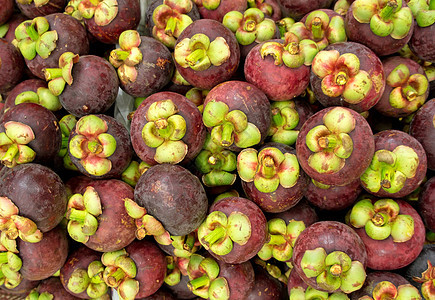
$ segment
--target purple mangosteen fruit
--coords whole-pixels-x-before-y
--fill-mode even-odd
[[[435,50],[434,43],[435,45],[434,34],[435,30],[434,19],[433,15],[435,10],[435,5],[433,1],[407,1],[408,5],[411,9],[415,18],[416,25],[415,25],[413,34],[409,43],[409,47],[413,52],[416,55],[422,60],[434,63],[435,61]]]
[[[27,17],[27,18],[32,19],[40,16],[44,16],[55,13],[63,13],[67,2],[66,0],[35,0],[37,1],[29,0],[15,0],[17,6],[21,13]]]
[[[25,279],[23,279],[20,283],[19,285],[14,288],[8,288],[2,285],[1,284],[0,289],[1,295],[5,297],[5,300],[10,300],[21,299],[27,295],[29,293],[35,288],[36,288],[40,281],[33,281]]]
[[[418,200],[418,204],[419,212],[428,230],[435,232],[435,177],[431,177],[423,186]],[[434,264],[435,266],[435,261]]]
[[[291,221],[291,220],[300,221],[304,222],[306,228],[307,227],[316,222],[320,220],[315,210],[304,198],[294,206],[288,210],[280,213],[274,214],[267,214],[268,219],[274,218],[278,218],[282,219],[287,223]]]
[[[75,300],[79,300],[80,298],[74,296],[69,293],[63,286],[59,278],[53,276],[41,281],[38,287],[33,290],[27,295],[26,300],[49,299],[52,297],[52,299]]]
[[[248,1],[242,0],[227,1],[221,0],[214,0],[210,1],[204,0],[193,0],[197,6],[202,19],[210,19],[215,20],[222,23],[225,14],[231,11],[238,11],[243,13],[248,7]]]
[[[24,74],[24,68],[25,66],[24,61],[18,50],[14,47],[15,46],[4,39],[2,37],[0,40],[0,94],[8,92],[20,82]]]
[[[4,39],[10,43],[15,39],[15,30],[17,26],[29,18],[25,17],[22,13],[14,13],[5,24],[1,25],[0,26],[0,38]],[[5,0],[8,1],[10,0]]]
[[[266,269],[261,266],[257,264],[253,264],[254,269],[255,273],[255,278],[254,285],[249,294],[248,299],[257,300],[270,300],[285,299],[286,294],[285,289],[282,282],[275,278],[270,275]]]
[[[14,0],[2,0],[0,3],[2,10],[0,14],[0,25],[5,24],[10,18],[13,14],[14,10]]]
[[[249,0],[248,3],[248,7],[251,8],[257,8],[261,10],[265,15],[266,17],[271,19],[276,22],[279,22],[282,18],[282,11],[279,5],[279,4],[278,0]]]
[[[307,2],[303,0],[278,0],[281,6],[283,13],[283,15],[288,16],[296,20],[300,20],[306,14],[317,9],[329,8],[333,1],[331,0],[318,0]]]

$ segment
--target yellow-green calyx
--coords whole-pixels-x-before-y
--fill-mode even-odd
[[[407,1],[407,5],[411,10],[416,21],[419,27],[427,27],[433,25],[435,21],[435,3],[434,1],[426,0],[409,0],[411,1]]]
[[[122,32],[119,38],[119,42],[120,48],[111,51],[109,59],[110,63],[117,69],[119,79],[123,84],[127,84],[136,81],[137,75],[136,65],[137,65],[142,61],[143,57],[141,50],[138,48],[141,43],[141,38],[139,33],[135,30],[127,30]]]
[[[305,39],[301,40],[293,33],[287,32],[285,35],[285,39],[283,43],[272,41],[266,42],[261,46],[260,51],[260,55],[264,60],[269,54],[273,57],[275,66],[281,66],[284,62],[284,65],[290,68],[298,68],[304,65],[309,66],[312,62],[319,50],[317,44],[313,41],[309,39]]]
[[[321,84],[322,92],[329,97],[337,97],[341,96],[343,100],[351,104],[357,104],[363,101],[372,88],[373,84],[371,77],[366,71],[360,69],[360,60],[354,53],[345,53],[341,55],[337,50],[324,50],[319,52],[314,59],[312,65],[312,69],[313,73],[322,79]]]
[[[76,117],[71,114],[68,114],[64,116],[59,121],[59,127],[61,131],[62,139],[61,149],[59,151],[58,155],[63,158],[64,166],[66,169],[79,171],[78,170],[78,168],[73,164],[69,155],[68,154],[68,143],[69,137],[77,122],[77,121]]]
[[[36,103],[52,111],[56,111],[61,110],[62,106],[57,96],[53,95],[49,89],[43,87],[39,87],[36,92],[30,91],[26,91],[19,94],[15,99],[15,104],[17,105],[23,103]]]
[[[203,7],[207,9],[208,10],[214,10],[218,8],[220,6],[221,2],[220,0],[193,0],[198,7]]]
[[[414,219],[409,215],[400,214],[400,208],[396,201],[389,199],[381,199],[373,203],[370,199],[362,199],[355,204],[350,212],[349,219],[349,223],[356,228],[364,228],[368,236],[376,240],[383,240],[391,236],[394,242],[405,242],[412,238],[414,231]]]
[[[268,242],[264,244],[262,248],[257,254],[262,260],[266,261],[272,258],[272,257],[279,261],[286,262],[290,261],[292,257],[294,244],[297,238],[300,234],[305,228],[305,225],[303,221],[290,220],[287,225],[283,219],[275,218],[268,221],[268,228],[269,238]]]
[[[187,14],[193,9],[193,2],[190,0],[164,0],[163,3],[154,9],[152,18],[155,25],[152,30],[152,36],[173,50],[174,48],[178,37],[185,28],[193,22],[191,18]]]
[[[59,68],[45,68],[43,71],[46,81],[48,81],[48,87],[51,92],[54,96],[59,96],[63,91],[65,87],[65,84],[72,85],[73,81],[72,72],[73,65],[79,61],[79,55],[75,54],[71,52],[64,52],[59,58]]]
[[[198,33],[189,38],[185,38],[178,42],[174,50],[174,60],[183,68],[190,68],[196,71],[203,71],[212,66],[219,66],[226,62],[230,58],[231,54],[230,48],[226,41],[223,37],[218,37],[214,40],[212,42],[206,34]]]
[[[105,26],[111,23],[118,13],[118,0],[82,0],[78,5],[78,9],[80,13],[83,18],[88,19],[94,18],[95,23],[99,26]]]
[[[85,170],[90,174],[96,176],[102,176],[108,173],[112,168],[112,163],[108,158],[115,152],[117,144],[115,139],[111,134],[107,133],[108,129],[108,125],[107,122],[95,115],[88,115],[79,119],[74,130],[76,134],[70,139],[69,146],[70,155],[80,160],[80,163]]]
[[[360,178],[365,187],[371,192],[375,193],[381,190],[391,193],[397,193],[403,188],[408,178],[413,178],[416,174],[419,163],[419,157],[413,148],[403,145],[401,145],[396,147],[393,151],[390,151],[383,149],[376,151],[369,166]]]
[[[225,102],[213,101],[208,102],[204,108],[203,115],[203,121],[206,127],[212,128],[211,135],[213,142],[224,147],[228,147],[234,144],[240,148],[247,148],[258,144],[261,140],[261,134],[258,128],[254,124],[249,122],[245,113],[239,110],[234,110],[230,111],[228,106]]]
[[[211,257],[207,258],[197,254],[193,254],[188,261],[187,270],[187,274],[189,278],[188,287],[195,295],[205,299],[225,300],[230,298],[230,292],[227,280],[223,277],[219,277],[219,273],[220,271],[218,263]]]
[[[47,292],[40,293],[35,289],[34,289],[26,296],[25,300],[53,300],[54,298],[54,297],[51,293]]]
[[[116,289],[121,300],[134,300],[139,291],[139,282],[135,278],[137,274],[137,268],[135,262],[129,256],[125,249],[123,249],[116,251],[103,253],[101,260],[104,266],[106,266],[103,273],[103,280],[108,286]]]
[[[421,294],[423,295],[424,299],[432,299],[429,297],[433,297],[433,296],[435,292],[435,268],[432,264],[430,260],[428,258],[427,263],[428,267],[427,268],[421,275],[421,277],[414,277],[413,280],[419,283],[421,283]]]
[[[1,269],[0,276],[0,286],[4,286],[8,289],[12,289],[16,287],[21,283],[22,279],[20,272],[19,272],[22,266],[22,261],[20,257],[16,254],[11,251],[5,250],[0,250],[0,271]],[[1,249],[1,244],[0,247]]]
[[[83,16],[82,16],[80,11],[79,10],[79,6],[82,1],[83,0],[70,0],[67,4],[65,8],[65,13],[73,17],[83,24]]]
[[[48,0],[17,0],[17,4],[18,3],[22,5],[31,5],[29,4],[34,3],[35,7],[38,8],[42,6],[47,4],[50,1]]]
[[[285,37],[285,33],[289,31],[293,24],[295,24],[295,20],[289,17],[285,17],[276,22],[276,24],[278,28],[280,33],[280,36],[283,40]]]
[[[293,145],[296,141],[299,131],[294,129],[299,123],[299,114],[295,108],[296,106],[294,101],[290,100],[291,101],[276,101],[272,102],[271,107],[271,111],[272,115],[271,124],[268,133],[272,142],[276,142],[288,145]]]
[[[202,246],[207,250],[209,250],[218,255],[225,255],[231,252],[233,246],[233,242],[242,245],[246,244],[249,240],[251,236],[251,223],[248,217],[244,214],[240,212],[232,212],[228,217],[222,212],[218,211],[214,211],[207,216],[206,220],[202,223],[198,229],[198,238]]]
[[[332,292],[339,290],[347,294],[357,290],[361,288],[365,280],[366,276],[365,269],[361,262],[357,261],[352,261],[350,257],[345,253],[341,251],[334,251],[328,254],[326,252],[323,248],[320,247],[315,249],[306,251],[303,256],[300,265],[305,275],[309,278],[315,277],[318,286],[325,291]]]
[[[98,218],[102,213],[101,201],[98,192],[92,187],[88,186],[83,194],[75,194],[70,197],[68,203],[68,207],[66,217],[69,221],[67,227],[68,232],[72,239],[81,243],[86,243],[89,239],[90,236],[94,235],[98,227]]]
[[[387,84],[393,88],[389,97],[389,103],[393,108],[402,109],[408,113],[412,113],[422,106],[426,100],[426,93],[429,87],[429,83],[426,76],[418,73],[414,74],[410,74],[409,68],[404,64],[400,64],[387,76]]]
[[[79,268],[75,269],[68,280],[67,285],[69,291],[76,294],[80,294],[84,292],[92,299],[95,299],[101,297],[107,293],[108,289],[107,284],[103,281],[103,276],[105,268],[101,261],[93,261],[88,265],[87,269]]]
[[[17,165],[31,162],[35,159],[36,153],[26,144],[28,144],[35,139],[35,135],[31,127],[27,125],[20,122],[9,121],[4,124],[5,131],[0,133],[0,160],[2,164],[10,168],[11,168]]]
[[[405,300],[412,299],[418,300],[422,299],[418,290],[418,289],[410,284],[404,284],[397,287],[392,283],[388,281],[381,281],[374,286],[372,294],[372,297],[368,296],[364,296],[358,299],[363,300],[380,300],[384,299],[399,300]],[[424,299],[430,299],[429,297]]]
[[[353,143],[352,139],[349,135],[355,128],[355,120],[350,111],[347,109],[340,107],[336,107],[327,112],[323,117],[323,125],[319,125],[313,128],[307,133],[305,141],[307,146],[313,153],[309,156],[308,163],[310,167],[320,173],[333,173],[337,172],[343,168],[346,160],[353,153]]]
[[[150,106],[145,116],[147,121],[142,130],[142,138],[147,146],[156,149],[154,160],[159,163],[169,163],[176,164],[182,161],[188,152],[188,146],[182,140],[186,133],[186,121],[179,113],[178,107],[174,104],[172,100],[168,99],[154,102]]]
[[[293,287],[290,291],[289,300],[302,300],[300,299],[309,300],[348,300],[350,299],[345,293],[341,292],[335,292],[331,294],[327,292],[314,289],[314,288],[309,286],[305,289],[299,286],[295,287]]]
[[[243,13],[236,11],[229,11],[224,17],[222,22],[224,26],[231,30],[235,35],[238,42],[242,45],[248,45],[254,42],[260,43],[273,38],[276,32],[276,26],[273,20],[266,18],[263,12],[257,8],[249,8]]]
[[[135,187],[141,175],[145,173],[151,166],[151,165],[143,161],[138,162],[134,160],[132,160],[127,168],[122,172],[121,177],[122,180],[127,183],[133,187]]]
[[[370,24],[370,28],[373,33],[381,37],[390,36],[394,39],[401,39],[408,35],[412,25],[413,17],[411,9],[402,5],[402,0],[356,0],[353,4],[353,17],[360,23]]]
[[[264,0],[247,0],[248,7],[251,8],[258,8],[266,17],[270,17],[274,14],[274,10],[273,6],[268,3]]]
[[[238,173],[241,179],[246,182],[254,182],[255,187],[261,192],[266,193],[273,193],[280,185],[285,188],[291,188],[296,184],[299,177],[300,171],[299,163],[295,154],[287,153],[282,153],[278,148],[272,147],[263,148],[259,153],[256,149],[251,148],[243,149],[239,154],[237,158],[237,167]]]
[[[58,33],[54,30],[49,30],[50,26],[46,18],[42,17],[37,17],[32,20],[28,20],[21,23],[15,30],[15,38],[12,44],[16,45],[25,59],[30,60],[34,59],[37,54],[44,59],[48,58],[53,50],[56,48],[56,43],[58,39]]]
[[[236,154],[229,150],[214,142],[209,133],[207,133],[206,139],[202,150],[195,159],[195,165],[202,174],[202,181],[207,187],[215,186],[232,185],[238,176],[232,172],[236,170],[237,164],[237,158]]]

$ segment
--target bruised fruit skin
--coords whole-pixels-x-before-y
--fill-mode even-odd
[[[16,85],[19,83],[24,73],[24,61],[18,50],[12,44],[8,42],[4,39],[0,39],[0,93],[5,93],[9,91]]]
[[[48,15],[54,13],[62,13],[67,3],[67,0],[39,0],[34,1],[30,0],[31,1],[25,0],[16,0],[17,7],[18,7],[22,14],[26,16],[27,18],[32,19],[39,16],[43,16]]]
[[[248,7],[247,1],[241,0],[228,1],[218,0],[209,1],[199,0],[192,0],[197,6],[202,19],[212,19],[217,21],[222,22],[225,14],[231,11],[235,11],[244,12]]]
[[[321,183],[331,185],[345,185],[360,177],[369,165],[373,156],[375,145],[372,131],[366,120],[359,114],[353,110],[342,107],[331,107],[323,109],[310,117],[304,124],[299,133],[296,143],[296,151],[299,162],[303,170],[313,179]]]
[[[431,177],[423,186],[418,202],[419,211],[422,218],[427,228],[431,231],[435,232],[435,177]]]
[[[385,197],[400,198],[409,194],[417,188],[424,179],[427,167],[427,161],[424,149],[420,143],[410,135],[404,132],[396,130],[384,130],[374,135],[375,145],[375,153],[369,166],[360,177],[363,188],[368,192],[378,197]]]

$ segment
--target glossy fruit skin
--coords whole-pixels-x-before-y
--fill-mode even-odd
[[[57,226],[63,218],[66,211],[67,203],[67,193],[63,182],[59,176],[49,168],[39,164],[30,163],[19,165],[11,169],[4,167],[0,173],[0,194],[12,200],[19,209],[20,215],[31,219],[43,233],[51,230]]]
[[[71,85],[66,84],[63,92],[59,95],[59,99],[63,107],[70,113],[79,118],[86,115],[93,114],[98,114],[106,112],[115,102],[117,96],[119,85],[118,77],[116,71],[110,63],[105,59],[101,57],[93,55],[85,55],[79,57],[79,61],[73,65],[72,72],[73,81]]]
[[[226,278],[229,286],[230,292],[230,300],[236,300],[249,299],[247,297],[252,289],[255,283],[255,272],[252,264],[249,260],[241,263],[236,264],[226,263],[224,261],[217,259],[217,262],[219,266],[219,276]]]
[[[324,51],[333,50],[337,50],[342,55],[346,53],[351,53],[356,55],[360,62],[360,70],[366,71],[369,75],[373,82],[371,90],[367,94],[365,98],[360,103],[354,104],[347,103],[342,96],[336,97],[330,97],[324,94],[321,87],[322,79],[316,75],[311,70],[310,81],[311,87],[316,97],[322,105],[326,107],[333,106],[342,106],[347,107],[358,112],[364,112],[376,105],[384,93],[386,81],[386,74],[382,63],[378,56],[369,48],[359,43],[347,41],[349,42],[341,42],[332,44],[325,48]]]
[[[294,246],[292,259],[295,270],[302,279],[305,282],[316,289],[323,290],[317,285],[315,277],[309,278],[303,273],[301,266],[301,260],[306,250],[312,250],[322,246],[326,252],[328,254],[334,251],[341,251],[345,253],[350,257],[352,261],[359,261],[365,267],[369,258],[364,243],[352,228],[343,223],[334,221],[319,221],[306,228],[298,237]]]
[[[136,202],[147,210],[147,213],[153,216],[162,223],[165,229],[172,235],[182,236],[188,234],[197,229],[205,218],[208,207],[208,200],[200,180],[186,169],[178,165],[164,164],[159,164],[151,167],[141,176],[135,188],[134,194]]]
[[[254,263],[253,265],[255,273],[255,280],[254,285],[249,294],[248,299],[257,300],[268,300],[285,299],[286,294],[282,284],[278,279],[272,277],[266,270],[266,269]]]
[[[431,99],[426,102],[415,114],[412,120],[410,125],[409,134],[415,138],[420,142],[424,149],[426,153],[427,159],[427,167],[431,170],[435,170],[435,125],[434,121],[435,111],[435,99]]]
[[[1,0],[0,3],[2,9],[0,13],[0,25],[6,23],[12,15],[14,10],[14,0]]]
[[[285,16],[289,16],[295,20],[299,20],[306,14],[312,11],[317,9],[328,8],[330,7],[333,1],[331,0],[318,0],[307,2],[303,0],[279,0],[281,7]]]
[[[133,148],[140,159],[151,165],[156,165],[157,163],[154,158],[156,152],[156,148],[152,148],[146,145],[142,137],[142,129],[147,122],[146,115],[147,112],[152,103],[159,101],[170,99],[177,106],[179,111],[177,114],[183,117],[186,122],[186,135],[181,139],[188,147],[188,151],[185,157],[180,163],[182,165],[186,165],[194,159],[201,150],[206,138],[206,129],[203,123],[201,114],[197,107],[188,99],[184,96],[173,92],[159,92],[153,94],[145,99],[134,113],[131,123],[130,130],[130,134]]]
[[[425,27],[421,27],[416,24],[414,28],[414,31],[410,40],[409,45],[412,51],[422,60],[434,63],[435,61],[435,46],[434,48],[435,41],[434,36],[435,38],[435,25],[433,24],[429,26]]]
[[[59,278],[60,277],[50,277],[41,282],[38,288],[38,292],[40,293],[47,292],[53,295],[55,300],[56,299],[72,300],[76,300],[81,299],[72,295],[64,288]]]
[[[399,204],[400,210],[400,214],[410,215],[414,221],[414,234],[411,239],[405,242],[394,242],[391,236],[384,240],[375,240],[369,237],[363,228],[355,229],[355,231],[360,237],[364,243],[367,250],[367,267],[373,270],[381,270],[386,271],[399,269],[408,265],[419,255],[423,247],[425,239],[425,228],[422,220],[417,211],[409,204],[403,200],[394,200]]]
[[[28,91],[32,91],[36,93],[38,88],[43,87],[43,88],[47,88],[47,84],[44,80],[37,78],[33,78],[35,79],[29,79],[22,81],[15,86],[8,94],[6,98],[4,108],[3,107],[4,112],[5,112],[12,107],[16,105],[15,102],[15,98],[20,94],[23,92]]]
[[[261,209],[252,201],[242,197],[227,197],[229,198],[224,198],[212,204],[209,210],[209,213],[216,211],[221,211],[228,217],[233,212],[240,212],[244,214],[249,218],[251,225],[251,235],[246,244],[242,245],[235,243],[233,243],[232,251],[225,255],[218,255],[210,251],[208,252],[217,259],[229,264],[239,264],[247,261],[256,255],[257,253],[262,247],[267,240],[267,221]]]
[[[275,214],[266,214],[268,220],[275,218],[280,218],[284,220],[288,224],[292,219],[296,221],[303,221],[306,227],[307,227],[320,220],[317,214],[315,209],[310,205],[308,203],[304,197],[302,200],[298,202],[295,206],[283,212]]]
[[[31,3],[27,4],[22,4],[17,1],[15,1],[18,8],[21,12],[23,14],[30,19],[32,19],[39,16],[45,16],[54,13],[61,13],[63,12],[68,1],[64,0],[51,0],[45,4],[41,6],[37,7],[33,1]]]
[[[211,66],[207,69],[203,71],[196,71],[190,68],[183,68],[175,61],[175,65],[182,77],[193,86],[203,89],[211,89],[219,83],[229,80],[236,73],[240,59],[240,50],[239,45],[233,33],[219,22],[211,19],[201,19],[195,21],[185,28],[178,38],[177,40],[177,44],[185,38],[189,38],[198,33],[202,33],[208,36],[210,41],[214,41],[218,37],[223,37],[228,45],[231,53],[230,58],[219,66]]]
[[[435,232],[435,177],[431,177],[423,186],[418,202],[419,213],[422,218],[425,225],[430,231]]]
[[[302,169],[300,169],[299,177],[295,185],[289,188],[284,188],[281,184],[274,192],[268,193],[260,192],[255,186],[254,181],[248,182],[242,181],[242,187],[247,197],[259,206],[264,212],[275,213],[283,212],[293,207],[301,200],[305,193],[309,182],[309,178]],[[290,153],[296,155],[296,151],[293,147],[278,143],[268,143],[259,149],[259,151],[267,147],[273,147],[278,149],[283,153]]]
[[[0,94],[10,91],[13,87],[19,83],[24,73],[25,64],[20,52],[12,44],[8,42],[4,39],[0,39]]]
[[[366,120],[354,110],[348,109],[356,121],[355,129],[348,134],[353,140],[353,150],[351,155],[346,159],[345,166],[340,170],[334,173],[319,173],[308,165],[308,158],[313,153],[307,146],[305,142],[305,138],[308,132],[317,125],[323,124],[323,116],[335,107],[329,107],[319,111],[310,117],[303,125],[299,133],[295,146],[298,159],[303,170],[313,179],[319,182],[330,185],[345,185],[360,177],[369,165],[373,157],[375,146],[372,130]]]
[[[239,11],[243,13],[247,8],[247,2],[243,0],[224,1],[220,1],[220,5],[214,10],[210,10],[201,5],[204,0],[201,1],[197,0],[191,0],[197,4],[200,14],[202,19],[212,19],[222,23],[223,18],[225,14],[231,11]]]
[[[283,64],[277,66],[272,55],[268,55],[263,59],[260,52],[260,50],[264,42],[257,45],[251,49],[246,57],[244,68],[244,73],[247,81],[253,84],[265,93],[270,100],[279,101],[291,100],[293,98],[298,96],[308,87],[310,78],[310,67],[303,65],[298,68],[290,68]],[[283,42],[282,40],[270,40],[272,41]]]

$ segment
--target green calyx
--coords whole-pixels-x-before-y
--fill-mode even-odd
[[[408,178],[413,178],[417,171],[420,161],[418,156],[414,149],[408,146],[401,145],[396,147],[393,151],[390,151],[383,149],[376,151],[369,166],[366,171],[362,174],[360,178],[365,187],[371,192],[375,193],[381,190],[394,194],[400,191],[404,186]]]
[[[47,88],[39,87],[36,93],[32,91],[26,91],[19,94],[15,99],[15,104],[17,105],[23,103],[36,103],[52,111],[56,111],[61,110],[62,106],[57,96],[53,95],[51,91]]]
[[[12,289],[16,287],[21,283],[22,279],[20,272],[19,272],[22,266],[22,261],[20,257],[16,254],[10,251],[4,251],[0,252],[0,286],[3,285],[8,289]]]
[[[117,69],[119,80],[124,84],[135,82],[137,77],[137,73],[136,66],[142,62],[143,56],[141,51],[139,47],[141,43],[141,38],[139,33],[135,30],[127,30],[122,32],[119,38],[119,42],[120,48],[111,51],[109,59],[110,63]]]
[[[390,0],[386,1],[382,0],[371,0],[367,1],[363,0],[356,0],[353,6],[353,17],[360,23],[370,24],[370,27],[373,33],[381,37],[390,36],[394,39],[401,39],[408,35],[412,25],[413,19],[413,15],[411,9],[402,5],[402,0]]]
[[[251,223],[248,217],[244,214],[240,212],[232,212],[228,217],[223,213],[219,211],[216,211],[209,214],[204,222],[200,226],[198,229],[198,238],[201,244],[205,249],[209,250],[218,255],[225,255],[230,253],[233,247],[233,242],[242,245],[246,244],[249,240],[251,236]]]
[[[178,258],[188,258],[192,255],[200,248],[200,244],[197,235],[196,231],[195,231],[185,236],[171,236],[172,243],[171,243],[174,248],[174,256]]]
[[[355,129],[355,120],[350,111],[347,109],[340,107],[336,107],[327,112],[323,117],[323,125],[319,125],[311,129],[307,134],[305,139],[307,147],[313,152],[308,159],[309,166],[320,173],[334,173],[339,171],[344,167],[346,159],[353,153],[353,141],[349,134],[351,132]]]
[[[98,227],[98,218],[102,213],[101,200],[96,190],[92,187],[88,186],[83,194],[75,194],[71,196],[68,202],[68,209],[65,217],[69,220],[67,227],[70,236],[75,240],[84,244],[88,241],[90,236],[94,235]]]
[[[156,149],[154,160],[159,163],[167,163],[176,164],[182,161],[188,152],[188,147],[182,140],[186,132],[186,121],[179,113],[178,107],[170,99],[157,101],[151,104],[146,114],[147,123],[144,126],[142,130],[142,138],[147,146]]]
[[[231,30],[235,35],[238,42],[242,45],[249,45],[255,42],[260,43],[273,38],[276,32],[276,26],[273,20],[266,18],[263,12],[258,8],[248,8],[243,14],[238,11],[229,11],[224,17],[222,22],[224,26]]]
[[[58,33],[54,30],[49,31],[50,26],[47,20],[43,17],[37,17],[32,20],[28,20],[21,23],[15,30],[15,38],[14,42],[17,46],[24,58],[31,61],[37,54],[44,59],[49,57],[51,53],[56,47],[56,43],[58,39]]]
[[[248,8],[257,8],[262,12],[263,12],[265,16],[270,17],[274,14],[274,9],[272,5],[263,0],[247,0]]]
[[[348,300],[350,299],[345,293],[341,292],[335,292],[331,294],[328,293],[328,292],[317,290],[312,287],[308,286],[306,290],[305,290],[301,287],[295,287],[290,290],[289,300]]]
[[[44,292],[40,294],[36,289],[34,289],[26,296],[25,300],[50,300],[54,299],[54,297],[51,293],[47,292]]]
[[[276,24],[278,27],[280,34],[280,36],[283,40],[285,37],[285,33],[289,31],[293,24],[295,24],[295,20],[289,17],[285,17],[280,20],[276,22]]]
[[[35,159],[36,155],[35,151],[27,145],[35,139],[35,135],[31,127],[23,123],[13,121],[9,121],[4,124],[5,131],[0,133],[0,160],[2,164],[10,168],[12,168],[19,164],[30,163]]]
[[[266,261],[272,258],[272,257],[279,261],[286,262],[290,261],[292,257],[294,244],[297,238],[300,234],[305,228],[305,225],[303,221],[290,220],[288,224],[285,223],[285,221],[279,218],[275,218],[268,221],[268,228],[269,238],[268,242],[264,244],[261,250],[257,254],[262,260]]]
[[[255,187],[261,192],[266,193],[270,193],[275,192],[279,185],[285,188],[291,188],[296,184],[300,173],[300,167],[296,155],[289,153],[282,153],[278,148],[272,147],[263,148],[260,152],[252,148],[243,149],[239,154],[237,158],[237,167],[238,173],[241,179],[246,182],[254,182]]]
[[[68,150],[69,142],[68,144],[69,137],[77,122],[77,121],[76,117],[71,114],[68,114],[64,116],[59,121],[59,126],[61,131],[62,137],[62,143],[61,148],[58,154],[61,157],[63,157],[64,165],[64,167],[70,170],[76,170],[77,172],[78,168],[72,163],[70,156],[68,154]]]
[[[75,130],[76,135],[70,139],[69,148],[70,155],[80,160],[80,163],[87,172],[95,176],[102,176],[108,173],[112,169],[112,164],[109,158],[116,150],[117,143],[115,138],[111,134],[107,133],[108,129],[108,125],[107,122],[95,115],[88,115],[78,119]]]
[[[382,281],[378,283],[373,287],[372,297],[368,296],[365,296],[361,299],[365,300],[384,299],[404,300],[407,299],[422,299],[419,292],[417,288],[416,288],[410,284],[404,284],[397,287],[392,283],[388,281]],[[424,299],[429,299],[428,297]]]
[[[214,40],[212,42],[206,34],[198,33],[190,38],[186,38],[178,42],[174,50],[174,60],[183,68],[191,68],[196,71],[203,71],[213,66],[219,66],[225,63],[230,58],[231,54],[230,48],[226,41],[223,37],[218,37]]]
[[[172,49],[174,48],[178,37],[185,28],[193,22],[191,18],[187,15],[191,10],[193,6],[192,1],[178,0],[165,0],[162,4],[155,8],[153,12],[152,18],[155,25],[152,30],[153,37],[160,41],[168,47]]]
[[[43,71],[46,81],[48,81],[48,87],[51,93],[55,96],[59,96],[63,91],[65,87],[65,84],[72,85],[73,81],[72,72],[73,65],[79,61],[79,55],[75,54],[71,52],[64,52],[59,58],[59,68],[45,68]]]
[[[330,18],[324,11],[320,10],[315,10],[308,15],[304,25],[308,32],[308,36],[318,44],[320,50],[323,50],[327,45],[338,42],[343,42],[347,41],[347,36],[344,27],[344,20],[342,16],[334,16]],[[302,27],[294,32],[304,33],[306,34]],[[302,36],[297,34],[300,39]],[[294,31],[291,29],[289,30],[292,32]]]
[[[291,100],[287,101],[276,101],[272,102],[271,107],[271,111],[272,115],[271,124],[268,133],[272,142],[276,142],[288,145],[294,145],[296,141],[299,131],[294,129],[299,123],[299,115],[296,109],[295,102]]]
[[[426,270],[421,274],[421,277],[414,277],[413,280],[419,283],[421,283],[421,293],[424,298],[425,299],[429,299],[433,296],[434,292],[435,284],[434,285],[435,275],[435,268],[432,264],[430,260],[427,260],[427,264],[428,266]]]
[[[49,3],[49,0],[17,0],[17,4],[18,3],[22,5],[28,5],[32,3],[33,2],[36,8],[38,8]]]
[[[82,16],[80,11],[79,10],[79,6],[82,1],[83,0],[70,0],[66,5],[64,13],[69,15],[73,17],[83,24],[84,24],[83,20],[83,16]]]
[[[351,104],[357,104],[363,101],[373,87],[373,82],[369,74],[365,71],[360,69],[360,60],[354,53],[344,53],[341,56],[337,50],[324,50],[319,52],[314,59],[312,65],[312,72],[322,79],[321,85],[322,91],[324,94],[330,97],[342,97],[343,100]]]
[[[213,142],[225,148],[230,146],[234,143],[238,148],[247,148],[258,144],[261,140],[261,134],[258,128],[253,124],[249,122],[245,113],[239,110],[234,110],[230,111],[228,105],[223,102],[213,100],[213,101],[208,102],[203,111],[203,121],[206,127],[212,127],[211,136]]]
[[[105,268],[101,261],[93,261],[88,265],[87,269],[78,268],[74,270],[69,279],[67,283],[67,286],[70,292],[77,294],[84,292],[92,299],[95,299],[101,297],[106,294],[108,290],[108,286],[104,281],[103,276]]]
[[[118,0],[82,0],[78,5],[78,9],[80,13],[83,18],[88,19],[94,18],[95,23],[99,26],[105,26],[111,23],[116,17],[118,13]]]
[[[349,219],[349,223],[356,228],[364,228],[368,236],[376,240],[383,240],[391,236],[394,242],[405,242],[412,238],[414,231],[414,221],[412,217],[408,215],[404,215],[400,214],[400,208],[397,202],[391,199],[381,199],[373,203],[373,201],[369,199],[362,199],[355,204],[350,212]]]
[[[345,253],[341,251],[335,251],[327,254],[325,250],[319,247],[315,249],[306,251],[303,256],[300,265],[305,275],[309,278],[316,277],[316,281],[320,288],[328,292],[332,292],[339,290],[347,294],[360,289],[365,281],[366,275],[364,266],[358,261],[352,261],[350,257]]]
[[[206,139],[202,150],[195,159],[195,165],[203,175],[202,180],[205,185],[210,187],[215,186],[232,185],[238,176],[232,172],[236,170],[237,164],[237,158],[236,154],[229,150],[214,142],[209,133],[207,133]]]

